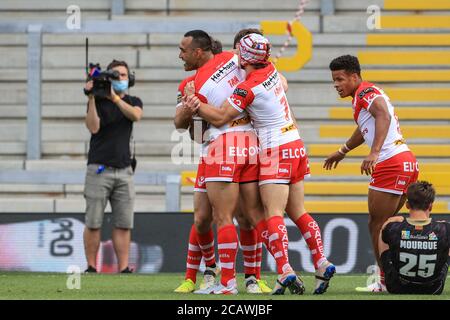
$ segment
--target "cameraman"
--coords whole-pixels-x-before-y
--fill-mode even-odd
[[[111,80],[111,92],[106,98],[94,97],[91,92],[88,96],[88,104],[85,122],[91,134],[84,194],[86,201],[86,209],[84,237],[85,252],[88,265],[86,272],[96,272],[96,259],[101,237],[100,229],[102,225],[105,208],[109,199],[112,209],[113,228],[112,237],[114,247],[118,260],[118,266],[121,273],[132,273],[128,266],[131,231],[133,227],[135,192],[134,188],[132,162],[130,148],[130,141],[134,122],[142,119],[143,109],[142,101],[137,97],[131,96],[125,93],[129,87],[129,69],[126,62],[113,60],[106,69],[119,72],[119,80]],[[90,92],[93,88],[93,81],[88,81],[85,87],[86,91]]]

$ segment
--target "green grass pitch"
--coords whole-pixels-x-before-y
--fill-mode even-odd
[[[183,274],[174,274],[165,273],[144,275],[140,274],[119,275],[97,274],[81,275],[81,288],[69,290],[66,284],[69,276],[65,274],[13,272],[0,272],[0,299],[109,299],[132,300],[136,299],[169,300],[202,300],[207,299],[224,300],[228,299],[233,300],[266,300],[271,299],[278,300],[289,299],[312,300],[334,299],[351,300],[395,300],[404,299],[408,300],[415,299],[450,299],[450,285],[447,284],[443,294],[439,296],[409,295],[392,295],[385,293],[363,293],[355,292],[354,287],[365,286],[367,275],[358,274],[346,275],[335,275],[330,284],[328,291],[322,295],[313,295],[314,279],[313,274],[303,274],[307,291],[303,296],[292,295],[288,292],[283,296],[259,295],[252,295],[245,292],[244,282],[242,273],[238,275],[239,295],[235,296],[223,296],[187,294],[179,294],[172,292],[183,279]],[[266,273],[262,276],[271,286],[275,280],[275,274]]]

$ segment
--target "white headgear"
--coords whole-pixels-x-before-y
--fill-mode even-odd
[[[270,56],[270,52],[271,46],[269,41],[263,36],[258,34],[253,33],[243,37],[240,41],[239,44],[241,63],[244,66],[250,64],[269,64],[268,60]]]

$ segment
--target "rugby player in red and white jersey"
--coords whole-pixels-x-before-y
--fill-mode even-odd
[[[388,218],[398,213],[406,201],[406,190],[409,185],[417,180],[419,171],[418,164],[414,155],[409,149],[401,133],[398,119],[389,98],[382,89],[369,82],[363,81],[359,61],[355,56],[345,55],[333,60],[330,64],[334,86],[341,98],[352,96],[353,115],[357,126],[353,134],[339,150],[328,156],[324,163],[324,168],[330,170],[336,167],[340,161],[344,159],[347,153],[365,142],[370,147],[370,153],[363,161],[361,165],[361,174],[371,175],[368,196],[369,220],[369,229],[375,256],[377,263],[381,267],[379,258],[378,237],[382,226]],[[386,291],[384,284],[384,275],[381,271],[380,281],[366,288],[357,288],[358,291],[364,291],[377,292]]]
[[[204,146],[203,158],[198,171],[195,192],[195,198],[202,207],[207,201],[201,193],[205,191],[204,184],[215,185],[215,183],[235,185],[235,182],[246,183],[241,188],[242,210],[245,214],[252,217],[252,223],[258,221],[254,212],[260,210],[261,220],[264,220],[262,207],[258,208],[253,204],[258,200],[257,184],[252,182],[257,181],[257,139],[253,132],[248,116],[240,116],[230,123],[219,128],[209,128],[210,143]],[[243,80],[245,73],[238,68],[237,58],[233,53],[227,52],[216,56],[206,55],[207,59],[197,67],[197,74],[193,77],[184,81],[180,87],[179,92],[183,92],[188,80],[194,79],[197,94],[206,101],[220,105],[233,90],[237,83]],[[234,239],[232,230],[236,232],[234,226],[228,216],[228,210],[234,212],[236,208],[233,202],[226,201],[228,207],[225,214],[215,207],[214,213],[219,229],[219,255],[221,256],[222,278],[223,287],[215,289],[215,293],[236,293],[234,279],[234,266],[237,243]],[[253,280],[259,276],[261,253],[261,247],[256,242],[257,233],[253,230],[249,230],[249,221],[237,215],[241,230],[241,246],[244,251],[244,260],[246,276],[255,274]],[[180,57],[188,64],[192,57],[186,54],[190,44],[185,42],[201,37],[206,38],[207,34],[201,31],[193,31],[186,34],[180,46]],[[180,103],[175,120],[177,128],[186,128],[193,115]],[[248,151],[254,143],[254,164],[250,164],[248,160]],[[211,213],[210,207],[209,210],[202,210],[201,218],[210,223],[211,219],[204,218],[203,214]],[[227,144],[225,136],[232,139],[237,137],[239,141]],[[229,147],[227,154],[219,154],[225,144]],[[197,248],[190,240],[190,248],[194,256]],[[257,286],[262,289],[267,286],[258,279]],[[247,150],[247,155],[239,156],[240,150]],[[194,233],[196,229],[192,228],[190,239],[195,239]],[[251,276],[246,281],[248,291],[250,287]],[[235,171],[233,176],[226,170],[230,168]],[[205,245],[213,250],[212,241]],[[231,161],[235,163],[221,163],[221,160]],[[221,196],[216,191],[217,199]],[[246,221],[247,228],[242,228]],[[216,206],[220,206],[215,199]],[[202,182],[201,177],[206,177]],[[193,265],[188,262],[188,267]],[[198,235],[199,243],[201,235]],[[198,220],[196,215],[196,225]],[[200,244],[200,248],[204,247]]]
[[[220,126],[241,114],[248,112],[258,135],[261,152],[259,180],[260,192],[264,207],[269,237],[269,246],[277,265],[278,279],[272,294],[284,294],[286,287],[290,288],[292,293],[302,294],[304,290],[303,282],[296,275],[288,260],[288,236],[283,217],[285,211],[298,227],[307,243],[311,251],[316,272],[316,287],[313,293],[320,294],[327,290],[331,278],[335,272],[335,267],[324,257],[320,229],[318,224],[306,211],[304,207],[304,193],[303,180],[305,176],[309,175],[309,167],[305,149],[293,119],[280,77],[273,64],[268,61],[270,54],[270,44],[267,39],[260,35],[251,34],[242,38],[239,44],[239,63],[245,70],[247,74],[246,80],[237,86],[234,92],[220,108],[215,108],[203,103],[198,107],[199,115],[215,126]],[[189,97],[187,103],[195,108],[197,104],[195,98]]]

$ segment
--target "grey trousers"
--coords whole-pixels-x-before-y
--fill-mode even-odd
[[[134,206],[135,194],[133,177],[133,173],[131,166],[126,168],[120,169],[106,167],[103,172],[97,174],[98,164],[90,164],[87,168],[85,183],[84,194],[86,201],[86,208],[85,223],[88,228],[95,229],[101,228],[108,199],[112,209],[113,224],[115,228],[132,229],[134,221]]]

